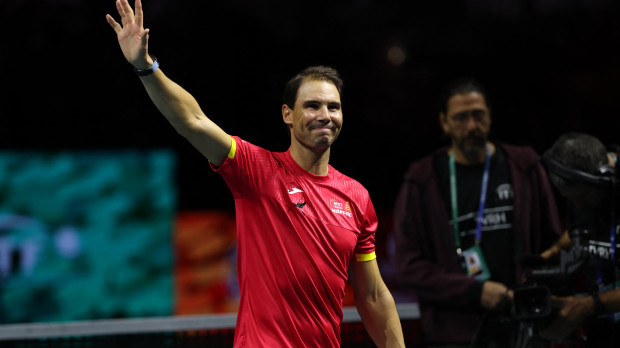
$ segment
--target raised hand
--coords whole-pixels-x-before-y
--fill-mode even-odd
[[[153,60],[148,56],[148,37],[149,29],[143,29],[143,13],[141,0],[135,0],[135,14],[127,0],[117,0],[116,3],[117,10],[121,18],[122,25],[116,22],[111,15],[107,14],[106,19],[117,35],[119,44],[124,55],[128,62],[138,69],[147,69],[153,64]]]

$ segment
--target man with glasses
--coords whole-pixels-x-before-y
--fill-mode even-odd
[[[537,254],[549,247],[562,234],[554,197],[544,169],[539,162],[539,157],[530,147],[516,146],[488,140],[492,121],[486,90],[473,79],[458,80],[448,87],[440,100],[439,122],[451,144],[412,164],[406,173],[395,207],[395,228],[396,262],[402,283],[418,297],[422,316],[422,327],[429,346],[446,347],[505,345],[502,339],[508,339],[510,327],[502,324],[503,314],[509,310],[512,302],[512,288],[520,283],[522,272],[521,257]]]

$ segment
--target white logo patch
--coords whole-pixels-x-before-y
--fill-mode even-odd
[[[496,191],[497,195],[500,200],[504,200],[511,199],[513,196],[513,192],[512,185],[508,183],[507,184],[503,184],[497,187]]]
[[[339,202],[331,198],[330,203],[332,212],[338,214],[350,217],[352,217],[352,214],[349,202],[344,202],[346,203]]]

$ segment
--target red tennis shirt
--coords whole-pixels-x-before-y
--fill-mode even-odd
[[[342,319],[342,306],[349,263],[355,256],[358,261],[367,261],[375,258],[374,234],[377,226],[377,217],[367,191],[360,183],[342,174],[329,165],[329,175],[319,176],[306,172],[292,158],[289,152],[271,152],[233,136],[233,147],[226,161],[215,170],[223,176],[235,199],[238,240],[237,269],[241,296],[235,334],[234,347],[340,347],[340,323]]]

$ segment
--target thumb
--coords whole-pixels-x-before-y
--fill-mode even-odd
[[[557,306],[560,305],[564,302],[564,298],[563,297],[559,297],[554,295],[551,295],[550,299],[551,299],[552,304]]]
[[[147,28],[146,30],[145,28],[141,36],[141,44],[145,47],[149,46],[148,45],[148,41],[150,29]]]

